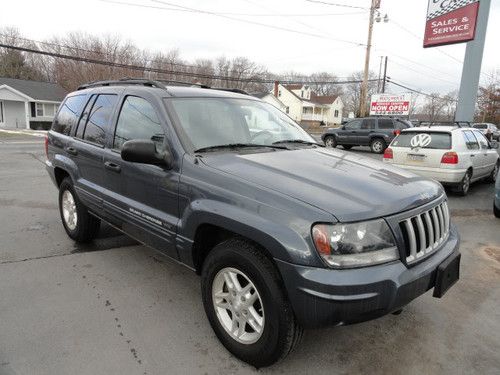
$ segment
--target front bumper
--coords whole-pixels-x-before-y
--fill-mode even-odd
[[[452,225],[448,239],[436,253],[420,263],[408,268],[400,261],[369,267],[342,270],[323,268],[317,268],[295,265],[277,260],[277,264],[284,280],[291,304],[299,323],[306,328],[314,328],[328,325],[351,324],[373,319],[398,310],[417,297],[423,294],[435,286],[438,266],[449,258],[459,256],[458,250],[460,241],[456,228]]]

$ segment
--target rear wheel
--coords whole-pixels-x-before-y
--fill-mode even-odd
[[[379,154],[383,153],[386,147],[386,144],[384,140],[379,138],[374,138],[370,143],[370,148],[373,153],[375,153]]]
[[[285,357],[297,344],[302,334],[302,328],[298,325],[286,296],[280,276],[272,262],[256,247],[244,240],[234,238],[217,245],[209,254],[203,265],[201,282],[204,307],[211,325],[222,344],[233,354],[240,359],[258,368],[268,366]]]
[[[324,142],[325,142],[325,146],[335,148],[337,146],[337,142],[334,136],[326,136]]]
[[[471,170],[468,170],[461,181],[457,186],[455,190],[458,194],[464,196],[468,194],[470,187],[472,173]]]
[[[76,194],[71,179],[66,177],[61,183],[59,190],[59,209],[63,225],[69,237],[78,242],[88,242],[96,237],[100,226],[100,220],[90,214],[85,206],[81,203]]]

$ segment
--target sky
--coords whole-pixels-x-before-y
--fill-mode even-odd
[[[140,48],[152,51],[168,51],[176,48],[183,59],[190,61],[200,58],[207,58],[244,56],[267,67],[271,72],[280,73],[293,71],[306,74],[325,71],[344,78],[354,71],[363,71],[369,12],[370,0],[323,0],[327,2],[349,6],[335,6],[311,2],[307,0],[43,0],[3,0],[0,14],[0,26],[17,27],[24,37],[40,40],[54,36],[64,36],[67,32],[80,31],[101,35],[112,34],[133,42]],[[378,74],[381,56],[388,56],[388,77],[421,91],[446,93],[459,88],[465,44],[423,49],[422,44],[428,0],[381,0],[381,17],[387,14],[389,21],[374,24],[370,70]],[[492,0],[484,54],[481,81],[486,82],[489,74],[500,68],[500,49],[497,44],[500,33],[500,0]],[[206,13],[187,11],[186,7],[201,10]],[[393,87],[394,92],[401,91]]]

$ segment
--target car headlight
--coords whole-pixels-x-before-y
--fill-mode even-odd
[[[349,224],[317,224],[312,227],[312,236],[316,249],[329,266],[336,268],[351,268],[379,264],[399,259],[399,254],[394,237],[387,223],[382,219]]]

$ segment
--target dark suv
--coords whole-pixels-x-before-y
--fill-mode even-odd
[[[271,105],[245,94],[202,88],[165,86],[157,81],[127,80],[88,84],[68,95],[60,107],[46,141],[47,169],[59,192],[60,215],[67,234],[76,241],[85,242],[94,239],[102,220],[200,274],[203,304],[209,321],[222,344],[239,358],[257,367],[269,365],[286,356],[300,339],[303,328],[356,323],[396,312],[415,298],[433,288],[435,297],[441,297],[458,278],[460,256],[458,231],[450,222],[447,198],[440,184],[374,160],[326,148],[318,144],[291,119]]]
[[[349,149],[354,146],[370,146],[372,152],[381,154],[395,137],[402,130],[412,126],[410,122],[405,120],[379,117],[370,117],[366,118],[360,118],[351,120],[339,128],[329,128],[321,137],[324,143],[328,147],[335,147],[341,144],[345,149]]]

